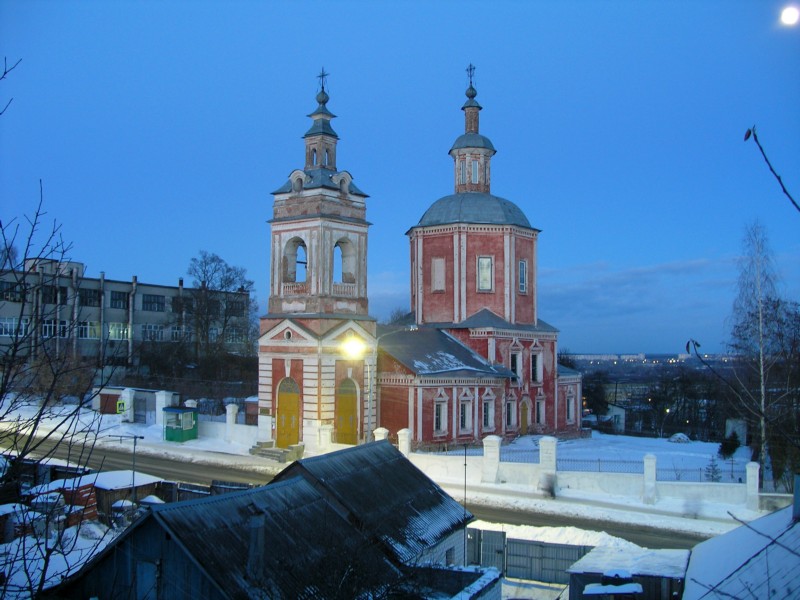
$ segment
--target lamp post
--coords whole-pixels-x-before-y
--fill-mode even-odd
[[[107,437],[119,438],[121,442],[124,439],[133,439],[132,467],[132,500],[135,506],[136,502],[135,470],[136,462],[136,449],[138,440],[144,439],[144,436],[134,435],[119,435],[110,435]]]

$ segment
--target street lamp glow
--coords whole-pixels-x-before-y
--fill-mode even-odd
[[[800,17],[800,10],[795,6],[788,6],[783,9],[781,16],[781,22],[785,25],[789,26],[793,26],[797,24]]]
[[[363,341],[356,337],[348,337],[342,344],[342,350],[350,359],[359,359],[364,356],[366,349],[366,345]]]

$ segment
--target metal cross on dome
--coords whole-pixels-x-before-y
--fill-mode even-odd
[[[472,63],[470,63],[466,70],[467,73],[469,78],[469,85],[472,86],[473,84],[473,78],[476,68]]]
[[[321,90],[325,91],[325,86],[326,78],[331,74],[327,72],[326,72],[323,66],[320,73],[317,77],[320,79]]]

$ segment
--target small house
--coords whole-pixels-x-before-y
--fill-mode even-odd
[[[166,441],[183,442],[198,438],[198,409],[194,407],[163,407],[164,438]]]

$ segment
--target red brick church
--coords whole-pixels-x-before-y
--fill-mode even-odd
[[[371,439],[375,427],[386,427],[393,439],[400,429],[408,428],[417,445],[477,442],[487,435],[509,437],[527,433],[574,435],[580,428],[581,375],[557,365],[558,330],[539,319],[537,301],[537,231],[517,205],[491,193],[493,143],[478,131],[480,107],[469,67],[470,81],[464,105],[465,130],[452,145],[454,192],[435,201],[409,231],[411,270],[411,310],[407,327],[376,336],[375,321],[367,316],[365,194],[356,188],[349,173],[336,171],[336,136],[331,127],[323,78],[313,125],[306,135],[306,162],[275,195],[269,312],[262,320],[260,345],[259,438],[276,440],[278,447],[302,441],[311,452],[321,432],[331,431],[332,440],[350,444]],[[342,350],[354,340],[362,345],[363,354],[354,358]]]

